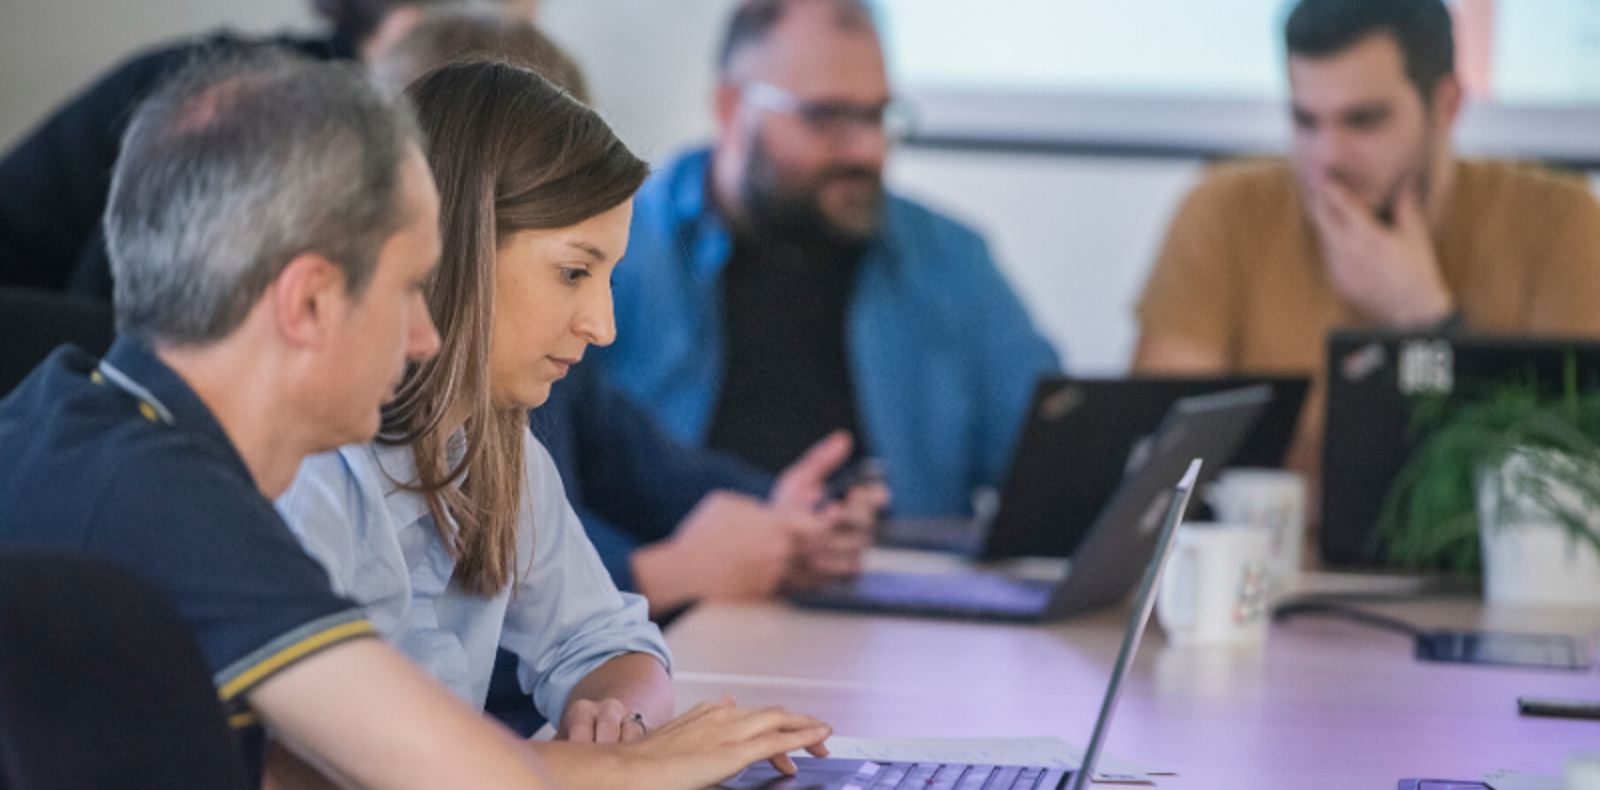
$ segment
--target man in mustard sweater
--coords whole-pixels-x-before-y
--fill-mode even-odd
[[[1302,0],[1287,19],[1285,34],[1294,132],[1290,159],[1227,164],[1211,172],[1179,209],[1137,308],[1141,331],[1133,367],[1140,372],[1306,371],[1317,381],[1287,462],[1315,482],[1321,446],[1326,335],[1331,329],[1372,327],[1563,335],[1600,335],[1600,208],[1581,180],[1518,165],[1457,160],[1449,137],[1463,99],[1455,72],[1451,18],[1442,0]]]

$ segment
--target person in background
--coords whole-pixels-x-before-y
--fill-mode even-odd
[[[1326,334],[1334,328],[1384,327],[1419,330],[1595,335],[1600,327],[1600,207],[1581,182],[1517,164],[1457,159],[1449,140],[1462,103],[1449,10],[1441,0],[1302,0],[1284,26],[1294,143],[1289,159],[1234,163],[1218,167],[1190,194],[1176,215],[1136,310],[1141,331],[1132,367],[1139,373],[1306,371],[1316,382],[1286,463],[1316,482],[1322,436]]]
[[[260,47],[277,47],[319,60],[374,61],[419,18],[424,9],[460,0],[311,0],[312,9],[330,25],[327,33],[316,36],[286,36],[258,39],[221,32],[165,44],[132,57],[96,81],[33,129],[0,160],[0,286],[17,286],[67,291],[108,300],[112,297],[112,279],[100,223],[123,134],[137,105],[168,77],[192,61]]]
[[[645,594],[653,618],[666,619],[698,599],[736,599],[766,596],[783,587],[858,570],[873,525],[889,494],[881,482],[865,482],[849,489],[833,523],[818,523],[813,509],[826,480],[849,455],[850,437],[837,435],[823,439],[775,478],[726,454],[695,447],[666,434],[650,413],[609,380],[604,370],[587,363],[576,366],[552,388],[548,401],[530,414],[533,433],[553,456],[567,495],[618,588]],[[577,63],[524,17],[486,8],[447,7],[431,10],[371,66],[380,83],[396,91],[433,68],[459,59],[491,57],[528,67],[587,103],[589,96]],[[506,700],[492,690],[489,707],[500,715],[527,698],[516,689]]]
[[[441,190],[442,263],[428,288],[428,305],[441,334],[442,353],[409,369],[385,415],[378,441],[308,458],[277,506],[308,551],[327,568],[334,589],[358,601],[381,633],[467,701],[483,706],[498,647],[517,654],[522,688],[559,722],[555,742],[530,742],[568,787],[680,786],[688,790],[708,785],[763,757],[787,765],[782,751],[760,751],[762,744],[819,747],[826,728],[810,718],[776,713],[755,733],[699,715],[674,723],[668,653],[643,599],[616,591],[565,498],[552,459],[530,432],[527,415],[583,356],[587,347],[613,341],[609,276],[627,244],[633,193],[649,172],[593,111],[529,69],[481,59],[443,66],[410,85],[428,142],[428,159]],[[601,759],[609,753],[562,742],[625,743],[616,763]],[[683,734],[673,749],[644,738],[651,732]]]
[[[202,61],[159,91],[133,115],[114,175],[104,224],[117,278],[118,340],[102,360],[69,346],[59,349],[0,404],[0,550],[89,556],[125,567],[167,597],[196,636],[248,763],[261,781],[264,731],[332,774],[365,788],[552,787],[528,752],[381,640],[357,605],[331,592],[326,575],[298,544],[269,501],[288,486],[304,455],[373,436],[383,404],[406,365],[432,356],[440,344],[422,296],[439,256],[438,200],[408,107],[382,99],[355,69],[259,52],[248,60]]]
[[[854,455],[881,458],[899,515],[940,515],[970,512],[975,489],[1000,485],[1037,376],[1059,369],[1059,360],[995,266],[978,234],[922,206],[884,192],[883,169],[891,145],[905,129],[905,116],[891,95],[874,20],[857,0],[748,0],[735,9],[721,52],[715,98],[716,134],[710,147],[668,162],[639,193],[627,263],[619,269],[617,292],[618,343],[596,355],[610,375],[678,439],[733,454],[772,474],[820,439],[841,428],[857,438]]]
[[[382,89],[397,93],[403,92],[412,82],[441,65],[465,59],[496,59],[516,64],[535,71],[586,104],[591,103],[588,85],[579,64],[565,51],[539,29],[528,15],[513,10],[509,1],[491,4],[465,3],[443,4],[424,10],[415,22],[383,47],[380,55],[369,61],[369,68]]]

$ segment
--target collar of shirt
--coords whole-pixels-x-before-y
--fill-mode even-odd
[[[119,336],[103,360],[155,400],[157,404],[147,404],[137,392],[109,381],[105,384],[123,390],[129,398],[140,403],[142,414],[148,409],[159,415],[152,419],[147,412],[144,418],[159,422],[167,422],[159,416],[162,410],[171,416],[170,426],[205,439],[227,449],[227,454],[249,478],[251,474],[228,435],[207,406],[180,376],[168,366],[143,342],[124,336]]]
[[[408,525],[431,514],[425,495],[407,490],[404,486],[417,484],[419,478],[412,446],[371,443],[342,446],[337,452],[354,473],[369,479],[383,481],[381,486],[384,503],[395,525]],[[466,449],[465,428],[459,428],[447,439],[446,450],[448,467],[453,468],[463,460]],[[459,487],[463,485],[469,472],[465,473],[451,485]]]

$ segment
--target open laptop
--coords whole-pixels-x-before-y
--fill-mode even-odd
[[[1153,546],[1113,670],[1080,769],[1073,771],[1041,767],[958,764],[916,764],[869,760],[814,758],[795,758],[798,774],[788,778],[765,763],[758,763],[716,786],[730,790],[881,790],[916,787],[977,788],[984,790],[1057,790],[1061,788],[1084,790],[1092,779],[1107,736],[1126,673],[1131,666],[1151,614],[1160,577],[1202,467],[1202,459],[1190,459],[1176,487],[1164,488],[1159,498],[1164,510],[1152,532]],[[1218,406],[1223,409],[1242,407]]]
[[[1411,405],[1419,396],[1443,394],[1455,400],[1476,398],[1488,387],[1512,377],[1531,378],[1554,394],[1561,388],[1564,364],[1569,352],[1576,362],[1580,387],[1596,386],[1595,372],[1600,370],[1600,340],[1416,333],[1381,330],[1333,332],[1328,339],[1327,408],[1323,448],[1320,544],[1322,561],[1329,567],[1365,569],[1382,567],[1383,548],[1372,535],[1384,501],[1395,478],[1421,438],[1410,432]]]
[[[983,560],[1017,557],[1070,557],[1124,478],[1128,465],[1177,399],[1261,384],[1271,386],[1273,398],[1232,457],[1207,458],[1209,475],[1229,466],[1279,467],[1294,433],[1309,384],[1308,376],[1243,375],[1194,377],[1139,377],[1108,379],[1045,377],[1038,380],[1027,418],[1020,430],[1005,484],[991,517],[890,519],[880,532],[883,545],[944,551]]]
[[[925,574],[871,572],[826,581],[810,588],[791,592],[788,599],[799,605],[821,608],[985,620],[1032,622],[1055,619],[1114,605],[1130,594],[1156,548],[1161,517],[1171,499],[1170,482],[1181,474],[1191,459],[1231,458],[1273,396],[1270,386],[1258,386],[1177,400],[1151,438],[1141,460],[1125,478],[1071,558],[1065,575],[1056,580],[1020,578],[992,569],[977,567],[959,573]]]

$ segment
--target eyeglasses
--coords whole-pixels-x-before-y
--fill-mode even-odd
[[[809,101],[790,91],[760,81],[750,81],[741,86],[741,97],[747,104],[765,110],[796,116],[809,129],[816,134],[836,141],[845,139],[857,131],[869,131],[881,134],[890,144],[901,142],[911,135],[915,127],[915,113],[911,105],[903,100],[894,99],[877,106],[865,106],[839,101]]]

